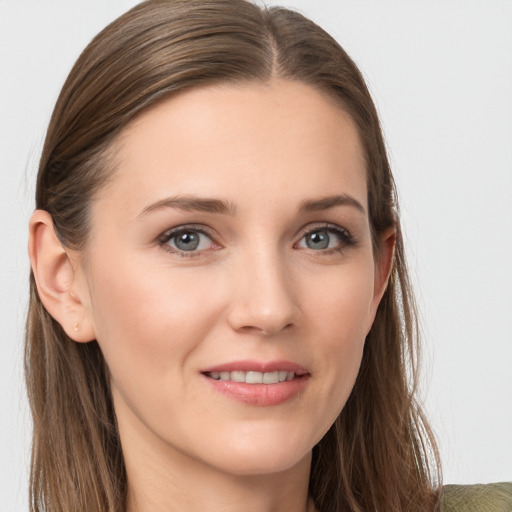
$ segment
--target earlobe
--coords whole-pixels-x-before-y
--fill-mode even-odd
[[[75,269],[68,253],[61,243],[55,232],[52,218],[48,212],[41,210],[36,210],[32,215],[29,225],[29,257],[39,296],[44,306],[51,316],[59,323],[70,338],[78,342],[87,342],[95,339],[94,331],[84,299],[84,290],[76,290],[77,286]]]

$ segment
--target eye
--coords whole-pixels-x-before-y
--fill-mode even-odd
[[[300,240],[297,245],[298,248],[303,248],[310,249],[314,251],[342,251],[345,247],[356,244],[353,238],[345,229],[337,227],[326,226],[308,231]]]
[[[180,253],[183,255],[187,255],[184,253],[195,253],[213,248],[214,243],[210,236],[200,229],[189,227],[183,227],[166,232],[159,241],[160,245],[167,250],[174,253]]]

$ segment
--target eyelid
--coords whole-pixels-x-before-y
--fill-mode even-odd
[[[184,224],[169,229],[167,230],[157,237],[157,242],[160,247],[170,253],[185,257],[193,257],[201,255],[211,249],[206,249],[194,251],[183,251],[166,244],[177,234],[184,231],[190,231],[202,234],[208,237],[215,247],[210,250],[220,249],[222,247],[216,241],[212,230],[207,226],[200,224]]]
[[[316,223],[309,224],[301,229],[297,235],[299,240],[309,233],[323,229],[338,232],[350,238],[353,237],[349,230],[339,225],[327,222],[322,222]]]
[[[215,231],[203,224],[183,224],[166,230],[156,238],[158,245],[168,252],[179,256],[188,257],[195,257],[203,255],[211,250],[217,250],[223,248],[216,240],[216,236]],[[343,239],[343,244],[339,247],[315,251],[319,253],[328,254],[332,252],[340,252],[350,246],[356,245],[357,241],[348,229],[337,224],[326,222],[320,222],[316,223],[311,223],[302,228],[297,235],[298,238],[294,245],[294,249],[300,241],[308,234],[316,231],[323,230],[334,232]],[[206,249],[190,251],[183,251],[177,248],[174,248],[167,244],[170,239],[177,234],[184,231],[193,231],[207,236],[215,247]]]
[[[333,224],[328,222],[323,222],[321,223],[313,223],[306,226],[299,231],[298,239],[294,246],[295,247],[302,241],[305,236],[316,231],[324,230],[337,233],[337,234],[343,241],[340,247],[337,247],[314,251],[320,254],[328,254],[341,252],[349,247],[357,245],[357,241],[348,229],[337,224]],[[302,247],[298,247],[299,249],[303,249]]]
[[[212,229],[202,224],[185,224],[179,225],[168,229],[164,231],[160,236],[159,234],[158,240],[169,239],[174,234],[183,231],[187,231],[187,230],[200,232],[212,238],[214,237],[214,233]]]

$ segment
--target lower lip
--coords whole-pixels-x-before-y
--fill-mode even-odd
[[[290,381],[286,381],[274,384],[250,384],[228,381],[216,380],[204,375],[203,376],[215,390],[233,399],[250,405],[259,406],[271,406],[278,405],[298,397],[307,385],[309,379],[309,375],[305,375],[297,377]]]

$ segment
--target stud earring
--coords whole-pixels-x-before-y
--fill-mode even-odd
[[[75,323],[73,327],[73,331],[75,332],[78,331],[79,327],[78,323]]]

